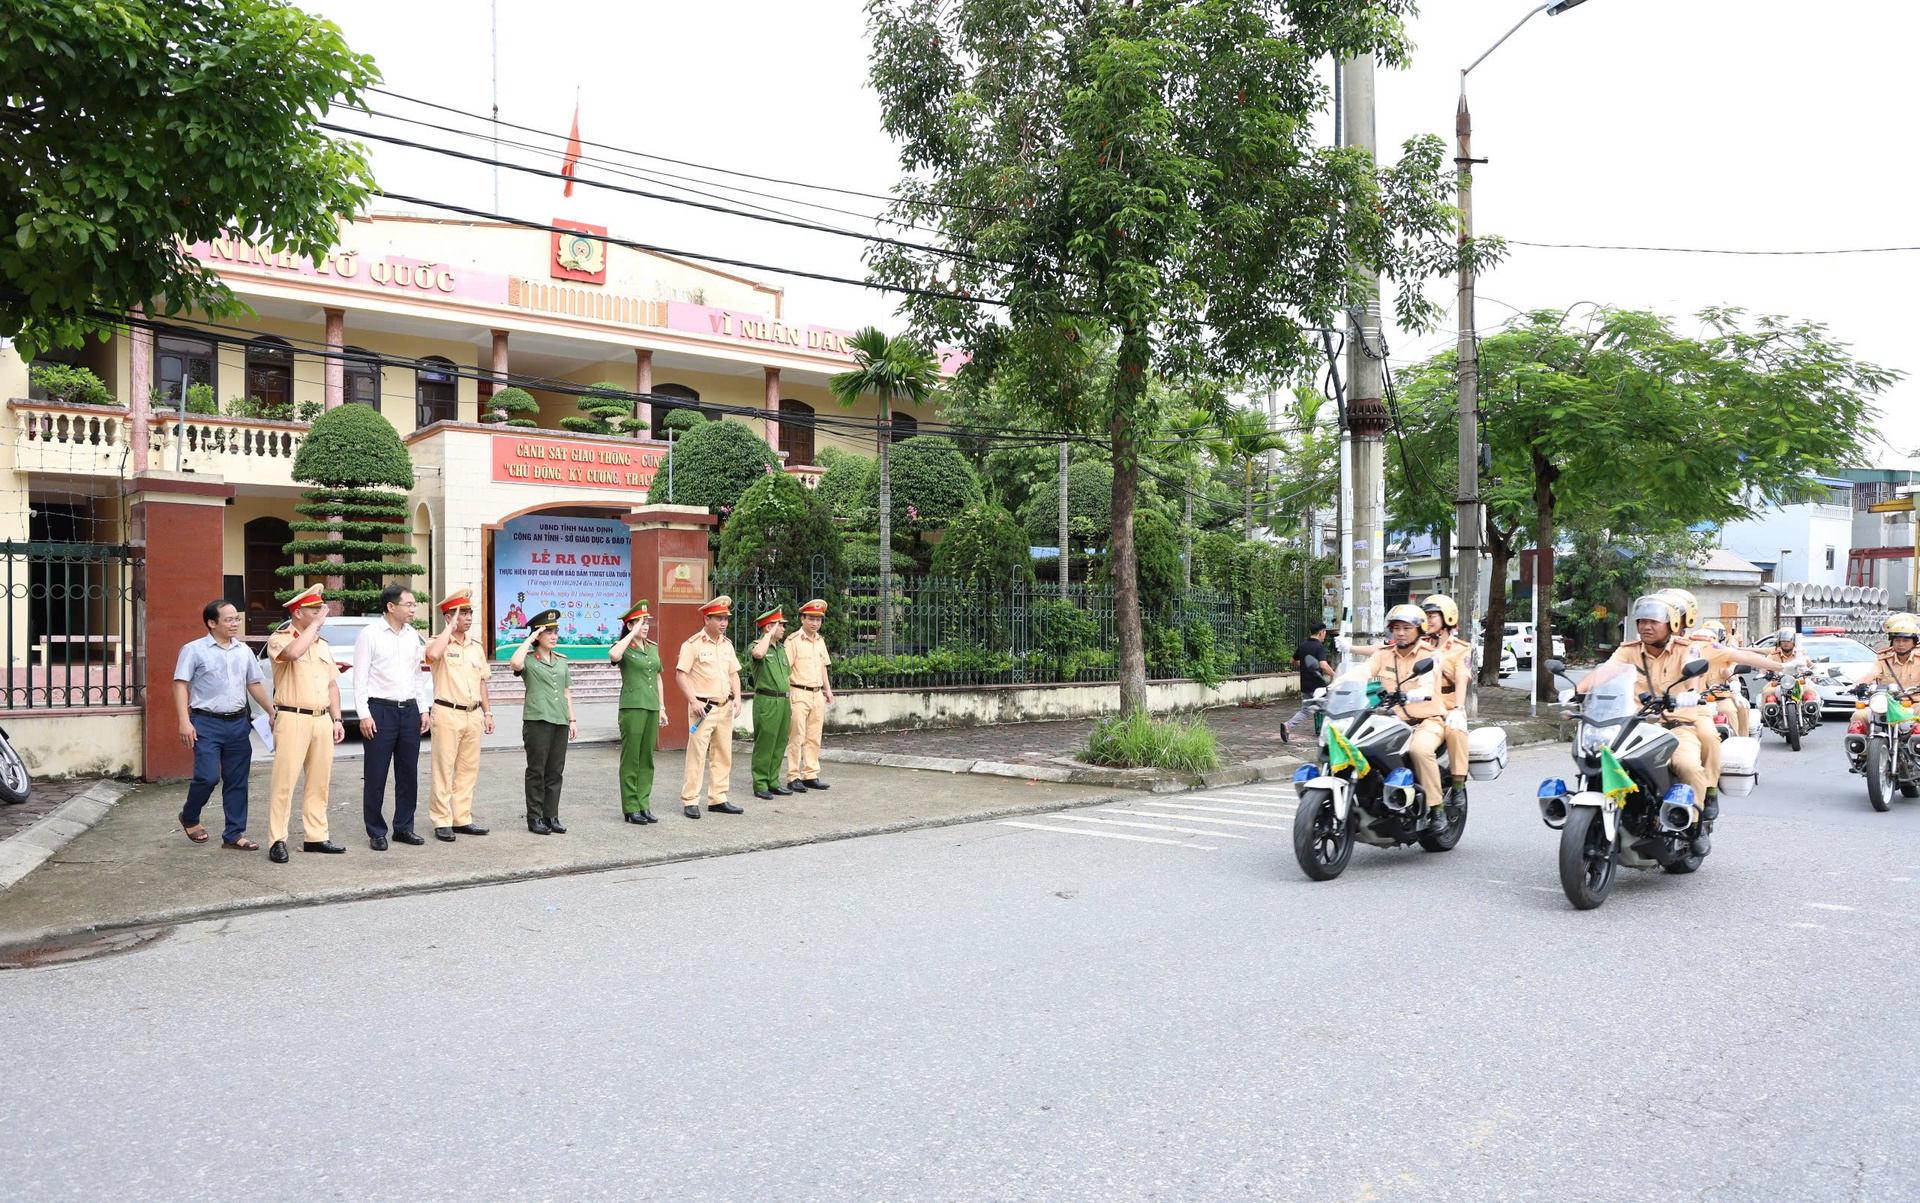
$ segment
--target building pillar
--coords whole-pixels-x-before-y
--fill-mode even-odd
[[[131,394],[126,400],[129,417],[128,437],[130,441],[132,473],[137,476],[147,471],[149,462],[152,373],[154,362],[154,345],[152,330],[143,324],[144,308],[136,305],[132,312],[134,323],[130,327],[129,390]]]
[[[763,367],[765,379],[765,409],[768,415],[765,421],[765,435],[767,443],[778,453],[780,444],[778,415],[780,411],[780,372],[778,368]]]
[[[337,308],[325,308],[325,333],[328,355],[324,362],[324,408],[331,411],[344,403],[344,330],[344,310]]]
[[[137,474],[123,485],[129,502],[129,540],[134,549],[137,606],[135,639],[136,667],[145,687],[146,711],[143,724],[144,778],[150,780],[185,777],[192,774],[192,751],[179,743],[171,675],[181,646],[206,634],[200,615],[206,602],[224,595],[223,562],[217,551],[223,544],[226,507],[235,490],[218,476],[157,471]]]
[[[653,350],[644,348],[636,348],[636,392],[643,395],[650,394],[653,388],[652,369]],[[639,426],[651,431],[651,406],[648,401],[637,402],[635,418]]]
[[[711,567],[708,530],[717,520],[704,506],[646,505],[622,516],[630,528],[630,600],[650,599],[653,618],[653,637],[659,646],[664,668],[661,681],[661,706],[667,724],[660,729],[658,747],[664,750],[683,749],[688,744],[687,700],[679,688],[673,670],[681,645],[702,629],[701,603],[707,600]]]
[[[488,407],[488,402],[494,393],[508,386],[509,362],[509,331],[491,330],[492,343],[491,366],[492,380],[479,382],[479,412],[475,417],[484,417]]]

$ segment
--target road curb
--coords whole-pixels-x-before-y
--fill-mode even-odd
[[[9,889],[75,838],[98,823],[134,787],[131,783],[102,779],[40,818],[33,824],[0,843],[0,892]]]

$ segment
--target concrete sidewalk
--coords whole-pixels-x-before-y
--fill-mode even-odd
[[[294,807],[291,863],[277,866],[266,859],[267,774],[257,770],[252,777],[249,834],[263,849],[241,854],[218,846],[219,796],[210,801],[205,818],[216,838],[202,846],[188,842],[176,821],[186,788],[185,782],[139,787],[0,897],[0,947],[43,941],[90,930],[174,922],[268,908],[327,903],[705,857],[1088,804],[1115,796],[1107,789],[1053,782],[861,765],[832,765],[822,774],[832,789],[762,802],[751,793],[747,745],[736,744],[731,799],[747,811],[742,817],[708,813],[695,822],[682,816],[677,796],[684,763],[681,752],[659,753],[653,801],[660,823],[640,827],[622,822],[617,792],[617,747],[575,745],[569,756],[561,815],[569,833],[537,837],[526,830],[521,789],[525,762],[517,751],[484,752],[474,819],[492,834],[444,843],[433,839],[426,810],[429,772],[423,756],[417,829],[429,839],[420,848],[395,843],[386,853],[370,850],[361,820],[359,764],[336,762],[329,811],[330,837],[350,850],[344,855],[303,854],[298,804]]]

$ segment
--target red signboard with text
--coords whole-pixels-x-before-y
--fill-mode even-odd
[[[647,491],[667,451],[643,444],[629,446],[552,437],[530,431],[524,434],[492,436],[493,481],[499,482],[556,485],[601,490]]]

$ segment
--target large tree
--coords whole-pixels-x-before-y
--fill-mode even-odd
[[[1359,295],[1358,266],[1406,279],[1455,270],[1459,256],[1441,174],[1445,152],[1437,137],[1410,142],[1398,166],[1382,170],[1361,152],[1318,144],[1313,126],[1330,99],[1325,60],[1370,53],[1393,65],[1405,60],[1404,0],[870,0],[871,72],[887,132],[900,143],[903,170],[894,217],[939,234],[951,254],[884,246],[870,260],[877,277],[921,290],[908,304],[923,333],[962,342],[984,369],[1013,360],[1058,424],[1102,436],[1113,465],[1112,542],[1122,709],[1144,707],[1146,677],[1132,526],[1143,436],[1152,429],[1158,400],[1150,379],[1283,377],[1314,357],[1314,337],[1298,323],[1329,324]],[[1099,393],[1043,385],[1084,372],[1090,343],[1112,348],[1111,365]],[[1398,294],[1406,325],[1432,317],[1415,289]]]
[[[0,335],[18,338],[28,354],[51,345],[78,345],[88,333],[101,333],[95,307],[118,313],[143,303],[164,314],[194,309],[222,318],[243,307],[216,273],[201,271],[186,245],[228,235],[318,259],[336,244],[338,221],[361,208],[372,182],[361,148],[329,137],[316,127],[333,105],[353,105],[378,76],[371,59],[351,52],[337,27],[280,0],[90,0],[84,3],[8,3],[0,13],[0,316]]]

